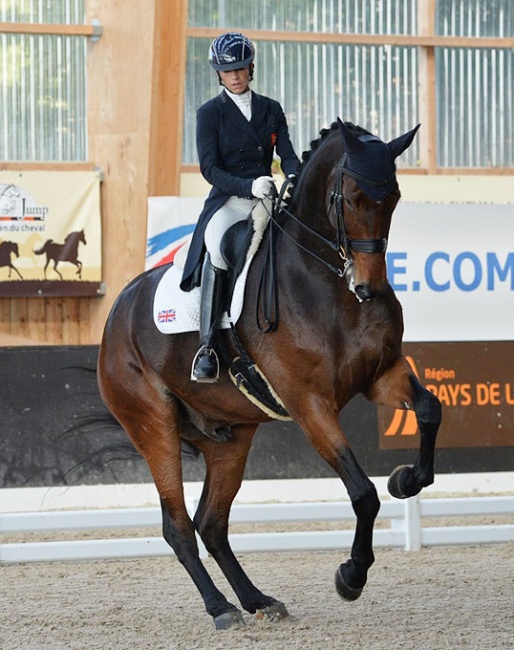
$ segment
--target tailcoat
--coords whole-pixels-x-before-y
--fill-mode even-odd
[[[261,176],[270,176],[274,149],[280,158],[282,171],[286,175],[298,173],[300,162],[293,149],[284,112],[277,101],[252,92],[252,115],[249,122],[234,102],[224,91],[198,108],[196,139],[201,173],[212,186],[194,231],[185,265],[180,288],[186,291],[198,286],[201,274],[201,267],[205,253],[204,234],[207,224],[214,213],[222,207],[231,196],[252,199],[252,181]]]

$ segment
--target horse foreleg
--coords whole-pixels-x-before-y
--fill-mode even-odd
[[[9,265],[9,279],[11,276],[11,269],[13,269],[21,280],[23,280],[23,278],[21,274],[17,268],[13,265]]]
[[[321,404],[312,403],[308,409],[303,399],[301,416],[297,421],[318,453],[332,466],[345,485],[357,519],[355,535],[351,550],[350,559],[339,567],[335,578],[337,590],[340,596],[347,600],[357,600],[366,584],[368,571],[374,561],[372,542],[374,523],[380,507],[376,488],[359,465],[349,446],[339,423],[338,414]]]
[[[419,493],[422,488],[432,484],[434,480],[434,460],[436,439],[442,416],[441,403],[437,397],[421,385],[405,358],[401,357],[395,364],[383,374],[368,393],[368,397],[378,403],[401,409],[414,410],[419,430],[420,438],[419,452],[413,465],[403,465],[396,468],[392,473],[388,482],[388,489],[391,495],[401,499],[410,497]]]
[[[221,444],[205,437],[197,444],[204,456],[206,464],[206,476],[202,496],[194,519],[194,523],[208,551],[215,559],[237,596],[243,608],[252,614],[258,611],[271,620],[276,620],[287,617],[288,613],[284,604],[271,597],[264,594],[251,582],[233,553],[228,540],[228,528],[230,508],[241,484],[248,454],[256,426],[233,427],[233,436],[231,440]]]

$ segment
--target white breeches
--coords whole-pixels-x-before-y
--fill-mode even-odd
[[[230,197],[226,203],[216,212],[213,214],[206,227],[204,237],[205,246],[210,255],[210,260],[212,265],[218,268],[227,270],[228,267],[220,252],[221,241],[228,228],[239,221],[246,220],[257,201],[253,199],[247,199],[235,197]]]

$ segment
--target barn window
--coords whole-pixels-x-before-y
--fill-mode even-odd
[[[0,130],[0,158],[5,161],[87,161],[86,51],[87,42],[79,30],[84,24],[84,0],[28,0],[22,1],[0,0],[0,101],[1,107]]]
[[[219,91],[215,76],[207,62],[208,45],[220,30],[244,29],[257,47],[254,91],[279,99],[286,113],[293,141],[298,152],[306,149],[321,127],[329,125],[337,116],[364,126],[387,141],[422,122],[423,128],[412,147],[398,161],[401,166],[426,168],[431,172],[444,168],[514,167],[514,51],[511,44],[514,33],[514,14],[511,0],[294,0],[255,2],[251,0],[189,0],[189,16],[183,147],[183,164],[196,164],[195,112],[199,105]],[[474,39],[471,47],[465,38]]]

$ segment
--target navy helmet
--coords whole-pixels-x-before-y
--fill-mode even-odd
[[[247,67],[252,63],[255,55],[255,50],[253,45],[249,39],[241,33],[230,32],[219,36],[212,43],[209,49],[208,59],[211,66],[217,71],[228,71]]]

